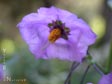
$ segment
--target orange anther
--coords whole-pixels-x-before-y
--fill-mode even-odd
[[[50,34],[48,38],[51,43],[54,43],[57,39],[61,37],[61,30],[58,28],[53,29],[50,33]]]

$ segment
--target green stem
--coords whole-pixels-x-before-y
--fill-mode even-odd
[[[101,76],[104,75],[104,71],[95,63],[93,65],[94,68]]]
[[[72,75],[74,71],[79,65],[81,63],[77,63],[73,62],[72,66],[68,75],[66,79],[64,84],[71,84],[71,81],[70,80]]]
[[[101,74],[101,75],[106,73],[107,72],[96,63],[92,60],[92,57],[90,53],[88,51],[88,55],[87,59],[88,59],[90,64],[92,64],[94,68],[97,72]]]
[[[81,81],[80,84],[83,84],[84,82],[84,80],[90,67],[91,67],[91,64],[89,64],[85,71]]]
[[[111,39],[110,49],[108,62],[106,72],[107,75],[110,71],[111,73],[112,67],[112,41]]]

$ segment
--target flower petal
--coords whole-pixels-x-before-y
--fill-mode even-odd
[[[42,7],[41,8],[37,10],[38,14],[39,17],[44,18],[44,22],[45,21],[47,20],[50,24],[52,21],[56,21],[58,16],[57,15],[57,11],[58,13],[57,9],[58,8],[56,8],[52,6],[53,7],[48,8]]]
[[[93,45],[91,44],[95,43],[96,39],[96,34],[92,32],[92,31],[88,24],[86,23],[81,19],[76,19],[78,20],[73,20],[75,21],[68,23],[70,22],[67,23],[66,21],[66,26],[70,28],[71,32],[76,32],[77,30],[80,31],[80,37],[81,35],[80,39],[80,42],[85,44],[86,45]],[[75,36],[76,36],[76,35],[75,34]],[[74,38],[75,40],[75,37]]]
[[[56,21],[54,20],[61,20],[64,24],[65,21],[69,21],[70,17],[72,20],[74,18],[75,19],[78,17],[76,15],[65,10],[59,9],[61,8],[57,8],[53,6],[49,8],[42,7],[38,10],[38,14],[41,16],[48,18],[50,18],[50,21],[52,17],[52,20]]]
[[[21,34],[23,38],[29,46],[30,50],[36,57],[36,58],[40,58],[40,55],[41,57],[43,53],[45,49],[45,47],[43,50],[43,46],[44,46],[48,43],[48,39],[49,31],[50,31],[48,27],[46,26],[48,25],[44,25],[46,24],[39,22],[41,21],[37,22],[39,21],[36,21],[35,17],[34,20],[32,17],[33,17],[31,14],[31,17],[33,19],[29,19],[27,22],[28,17],[29,18],[30,18],[30,14],[27,18],[26,16],[24,20],[24,17],[23,20],[17,25],[19,28]]]
[[[57,58],[63,60],[74,61],[81,62],[83,57],[84,57],[83,53],[79,53],[79,49],[78,49],[76,44],[73,43],[60,38],[56,43],[52,44],[48,47],[46,51],[47,53],[46,57],[43,57],[47,59]]]
[[[81,35],[82,37],[81,32],[75,31],[78,33],[74,33],[69,36],[69,41],[72,42],[76,47],[77,45],[77,53],[81,54],[77,56],[81,57],[83,59],[87,54],[88,45],[84,44],[86,43],[81,42]],[[76,51],[75,50],[75,52],[76,52]]]
[[[59,21],[60,19],[63,23],[68,22],[69,22],[69,19],[74,19],[72,20],[77,19],[77,15],[76,15],[65,10],[63,10],[59,8],[57,8],[58,13],[57,11],[57,13]]]
[[[98,84],[112,84],[112,72],[108,74],[103,76],[102,77],[99,82]]]

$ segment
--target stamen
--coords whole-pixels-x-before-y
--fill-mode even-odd
[[[61,37],[61,29],[57,28],[53,29],[50,33],[50,34],[48,38],[51,43],[54,43],[57,39]]]

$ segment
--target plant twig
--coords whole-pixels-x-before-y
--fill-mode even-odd
[[[105,74],[104,73],[103,71],[99,66],[99,64],[98,66],[95,62],[93,65],[94,68],[101,76]]]
[[[90,67],[91,67],[91,64],[89,64],[86,69],[82,78],[80,84],[83,84],[84,82],[84,80]]]
[[[68,75],[66,79],[64,84],[71,84],[71,83],[70,79],[74,71],[79,65],[80,63],[73,62],[73,63],[70,70]]]

